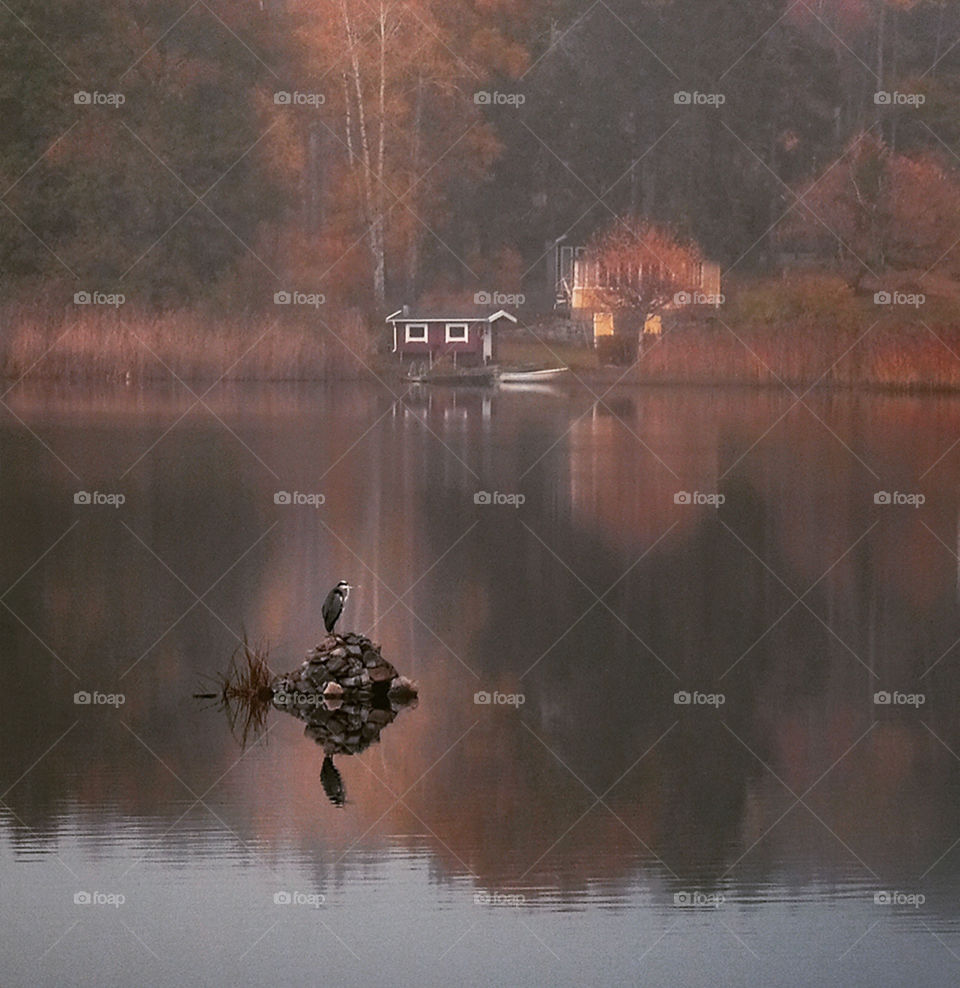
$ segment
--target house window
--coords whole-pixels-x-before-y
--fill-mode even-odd
[[[426,323],[412,323],[406,325],[405,338],[405,342],[409,343],[414,342],[428,342],[428,328]]]
[[[447,323],[445,339],[447,343],[460,342],[469,342],[468,323]]]

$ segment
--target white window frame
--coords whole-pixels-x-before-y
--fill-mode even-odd
[[[445,343],[465,343],[469,342],[469,323],[465,322],[449,322],[445,324]],[[462,329],[462,336],[451,336],[451,328]]]
[[[429,343],[429,331],[427,323],[407,323],[405,326],[405,343],[411,343],[415,342],[422,343]],[[415,329],[421,331],[420,335],[411,335]]]

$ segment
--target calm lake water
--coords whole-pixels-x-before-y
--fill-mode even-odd
[[[614,389],[601,402],[574,380],[560,389],[409,392],[400,404],[378,383],[321,388],[216,386],[199,405],[184,389],[13,389],[0,409],[2,708],[0,759],[1,984],[6,985],[765,985],[956,985],[960,979],[960,599],[958,551],[960,400],[843,395],[691,389]],[[363,754],[336,759],[347,803],[334,806],[321,783],[322,751],[293,716],[274,710],[245,746],[217,705],[192,698],[226,667],[241,635],[268,642],[274,670],[294,669],[320,637],[320,602],[341,576],[357,585],[338,630],[370,633],[400,672],[419,681],[420,695]]]

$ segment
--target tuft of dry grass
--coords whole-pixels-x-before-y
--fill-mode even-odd
[[[226,714],[231,731],[243,748],[261,736],[271,707],[273,695],[271,685],[274,677],[268,662],[269,647],[265,642],[251,643],[244,635],[244,640],[233,653],[227,670],[218,677],[220,705]]]

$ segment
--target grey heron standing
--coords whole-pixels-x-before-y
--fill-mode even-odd
[[[334,627],[342,612],[350,591],[353,587],[342,579],[327,595],[322,607],[322,616],[327,633],[333,633]]]

